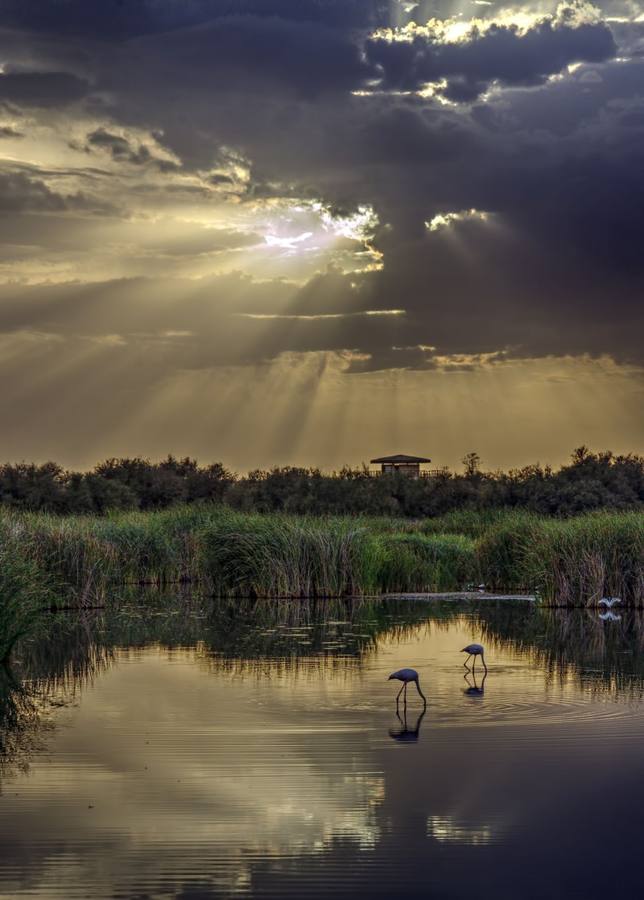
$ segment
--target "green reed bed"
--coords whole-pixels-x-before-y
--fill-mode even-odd
[[[476,575],[477,565],[474,541],[462,535],[424,535],[413,532],[399,534],[386,532],[379,520],[375,529],[372,521],[349,518],[327,518],[245,515],[230,515],[220,518],[204,531],[205,565],[210,575],[215,592],[221,595],[302,597],[360,595],[388,592],[418,592],[461,588]]]
[[[511,517],[480,539],[477,550],[480,570],[491,585],[508,589],[538,590],[545,602],[571,606],[580,605],[596,605],[602,597],[620,597],[625,604],[640,605],[644,602],[644,517],[637,513],[610,513],[602,512],[566,519],[551,519],[534,516]]]
[[[507,526],[515,527],[521,523],[534,521],[540,517],[525,510],[517,510],[510,508],[492,508],[483,510],[467,509],[455,510],[440,516],[423,520],[419,525],[419,530],[425,534],[462,534],[474,539],[479,539],[499,528]]]
[[[55,596],[54,605],[99,605],[123,592],[125,585],[151,584],[161,586],[182,582],[198,583],[213,594],[232,597],[324,597],[398,592],[459,591],[472,582],[483,581],[489,589],[539,591],[547,602],[595,605],[602,596],[621,596],[624,603],[639,604],[644,600],[642,556],[644,518],[636,513],[599,513],[562,520],[509,511],[484,512],[466,511],[436,519],[403,522],[397,519],[248,514],[206,505],[174,508],[163,512],[111,514],[103,517],[60,517],[36,514],[0,513],[0,549],[5,560],[21,560],[30,567],[23,578],[35,582],[37,574]]]
[[[476,578],[478,572],[475,542],[464,535],[454,534],[415,534],[386,535],[379,540],[383,551],[378,575],[379,589],[388,592],[425,592],[458,590]]]
[[[23,638],[36,633],[44,610],[48,608],[50,601],[50,595],[42,572],[33,559],[23,552],[25,545],[18,542],[16,533],[10,528],[0,526],[0,664],[6,664],[16,643]]]
[[[544,599],[564,605],[596,605],[602,597],[620,597],[623,603],[638,605],[644,603],[644,516],[636,513],[599,513],[567,520],[541,520],[539,529],[533,533],[533,539],[525,549],[524,563],[528,577],[542,588]]]
[[[511,591],[535,590],[539,584],[539,574],[527,565],[527,553],[546,520],[534,515],[508,513],[499,519],[495,526],[485,528],[476,542],[476,550],[479,570],[482,579],[488,588]]]
[[[359,520],[353,519],[227,514],[212,521],[201,532],[204,566],[215,592],[220,595],[276,597],[314,597],[372,593],[377,591],[381,549],[378,541]]]
[[[205,518],[203,510],[187,508],[154,513],[124,513],[98,517],[60,517],[38,514],[2,516],[4,527],[11,529],[26,554],[47,577],[52,588],[80,605],[103,600],[115,585],[146,584],[164,585],[175,581],[198,580],[203,576],[201,531]]]

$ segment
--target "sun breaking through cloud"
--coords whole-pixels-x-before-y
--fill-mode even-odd
[[[399,445],[436,455],[435,441],[444,446],[447,464],[483,438],[477,410],[487,409],[491,465],[538,456],[557,462],[578,442],[641,451],[641,346],[644,212],[642,6],[637,0],[506,5],[486,0],[470,4],[349,0],[194,0],[144,0],[139,4],[31,1],[6,0],[0,30],[0,336],[4,418],[15,426],[1,441],[4,458],[58,458],[66,464],[89,464],[109,452],[157,455],[179,450],[224,459],[233,468],[277,462],[349,463]],[[320,443],[302,433],[297,423],[316,430]],[[594,397],[596,422],[586,414],[589,395]],[[547,427],[544,403],[554,421],[571,425]],[[523,436],[507,442],[520,422]]]

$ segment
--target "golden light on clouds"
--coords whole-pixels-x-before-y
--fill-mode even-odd
[[[13,425],[0,440],[0,459],[56,458],[67,465],[90,465],[107,455],[180,453],[221,460],[237,471],[279,463],[314,464],[329,468],[393,450],[426,452],[451,466],[474,447],[491,467],[535,459],[558,463],[579,443],[625,451],[641,449],[641,340],[641,169],[632,153],[640,141],[639,7],[613,8],[609,17],[588,2],[495,5],[487,0],[446,7],[442,17],[426,3],[332,4],[284,0],[279,16],[266,15],[265,3],[243,15],[159,0],[138,20],[101,18],[100,36],[87,18],[40,18],[28,3],[8,18],[0,80],[0,412]]]
[[[577,4],[561,3],[556,5],[553,12],[548,9],[531,10],[517,6],[504,7],[495,5],[484,0],[473,0],[476,6],[493,6],[489,16],[467,18],[461,11],[457,15],[444,18],[432,17],[420,23],[413,19],[396,27],[387,27],[378,29],[371,34],[373,38],[393,43],[397,42],[410,43],[418,38],[427,39],[443,44],[454,44],[466,42],[493,29],[501,27],[510,27],[516,29],[517,33],[524,34],[542,21],[564,21],[573,26],[601,22],[602,15],[600,9],[591,2],[582,2]],[[421,4],[415,4],[407,11],[412,17]]]
[[[425,226],[431,231],[437,231],[442,228],[446,228],[453,223],[465,220],[477,220],[484,222],[489,220],[490,214],[484,211],[473,209],[463,210],[456,212],[449,212],[439,213],[433,216],[431,220],[425,222]]]

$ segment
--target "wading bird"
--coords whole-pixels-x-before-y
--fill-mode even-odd
[[[615,604],[621,603],[621,598],[616,597],[614,598],[603,598],[599,601],[598,605],[606,607],[607,609],[611,609]]]
[[[388,680],[396,679],[404,683],[396,697],[396,702],[397,706],[401,694],[404,690],[404,700],[405,706],[407,701],[407,687],[410,682],[415,683],[418,692],[426,708],[426,699],[419,686],[419,676],[416,670],[409,668],[405,668],[395,671],[389,676]]]
[[[484,648],[481,644],[473,643],[463,648],[461,652],[467,652],[468,656],[464,664],[465,667],[469,669],[468,664],[470,657],[474,656],[474,661],[472,665],[472,672],[474,672],[475,667],[476,657],[479,655],[486,673],[488,672],[484,657]]]

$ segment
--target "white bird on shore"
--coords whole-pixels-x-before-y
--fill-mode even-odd
[[[620,598],[617,597],[613,598],[602,598],[597,605],[606,607],[607,609],[611,609],[614,605],[622,602]]]
[[[472,665],[472,672],[474,672],[475,667],[476,657],[480,656],[486,674],[488,670],[484,658],[484,647],[480,644],[476,643],[472,643],[463,648],[461,652],[467,652],[468,656],[464,664],[465,667],[469,669],[468,664],[470,657],[474,656],[474,661]]]
[[[401,694],[404,690],[404,700],[405,706],[407,701],[407,693],[406,693],[408,684],[412,682],[415,683],[417,690],[423,701],[426,708],[426,699],[419,686],[419,676],[417,671],[411,668],[403,668],[394,672],[389,676],[388,680],[392,680],[392,679],[401,681],[403,684],[396,698],[397,705]]]

